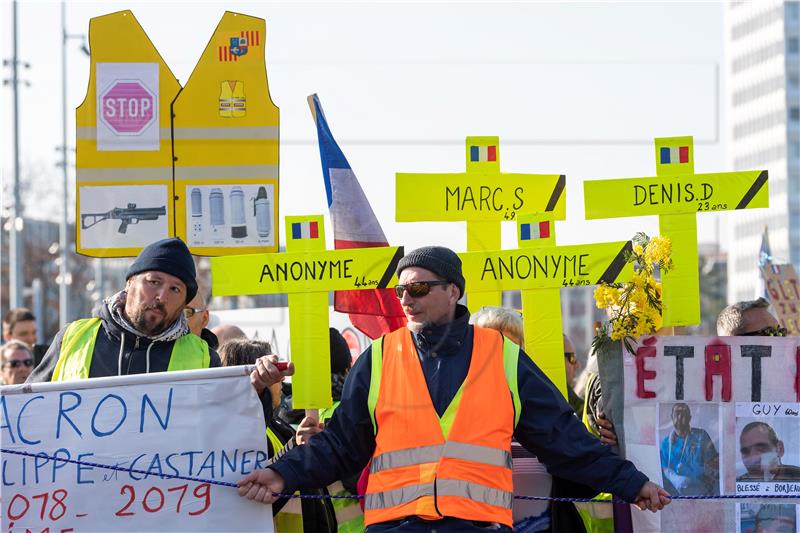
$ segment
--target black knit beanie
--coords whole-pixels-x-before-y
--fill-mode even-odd
[[[150,271],[159,271],[177,277],[186,285],[187,292],[186,299],[187,303],[193,299],[198,289],[195,266],[191,253],[185,243],[178,238],[168,238],[150,244],[143,249],[126,272],[126,280],[139,273]]]
[[[455,284],[459,289],[460,293],[460,297],[463,296],[465,288],[465,280],[462,273],[461,264],[461,260],[455,252],[447,248],[438,246],[429,246],[416,249],[403,257],[399,262],[397,272],[398,277],[404,269],[410,267],[420,267],[426,269],[443,278],[447,281]]]

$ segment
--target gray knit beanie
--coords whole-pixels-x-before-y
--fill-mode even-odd
[[[462,273],[462,262],[455,252],[447,248],[439,246],[429,246],[413,250],[400,260],[398,266],[397,273],[398,277],[404,269],[410,267],[420,267],[428,270],[454,284],[459,288],[460,293],[460,297],[463,296],[465,288],[465,280]]]

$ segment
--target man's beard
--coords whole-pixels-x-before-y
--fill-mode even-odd
[[[142,333],[151,337],[156,336],[166,330],[172,322],[166,314],[166,311],[163,305],[164,304],[156,303],[141,308],[134,316],[129,317],[133,326]],[[165,317],[151,326],[145,315],[148,310],[159,310]]]

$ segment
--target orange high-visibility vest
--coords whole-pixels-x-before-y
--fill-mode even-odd
[[[513,494],[511,440],[520,409],[516,381],[516,372],[519,347],[502,337],[498,331],[474,327],[472,355],[467,376],[441,419],[434,408],[410,332],[405,327],[375,341],[372,352],[372,380],[370,386],[370,407],[377,429],[376,442],[365,499],[365,526],[415,515],[428,520],[455,517],[467,520],[493,522],[512,526],[512,502]]]

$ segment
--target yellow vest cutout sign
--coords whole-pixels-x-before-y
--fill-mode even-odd
[[[279,210],[279,111],[269,98],[265,59],[266,23],[261,19],[226,11],[183,91],[130,10],[94,18],[90,21],[91,69],[88,95],[77,111],[77,174],[76,209],[80,223],[76,225],[76,247],[79,254],[100,257],[133,256],[154,240],[177,235],[199,256],[278,251],[280,240],[277,234]]]
[[[265,52],[266,24],[263,19],[226,11],[188,81],[173,105],[176,213],[176,232],[197,255],[217,255],[274,252],[279,249],[278,225],[279,171],[279,110],[271,101],[266,74]]]
[[[170,106],[181,87],[131,12],[122,11],[91,19],[89,29],[89,39],[92,52],[88,93],[76,112],[76,251],[84,255],[99,257],[135,256],[144,246],[156,240],[174,235],[172,156],[170,121]]]

